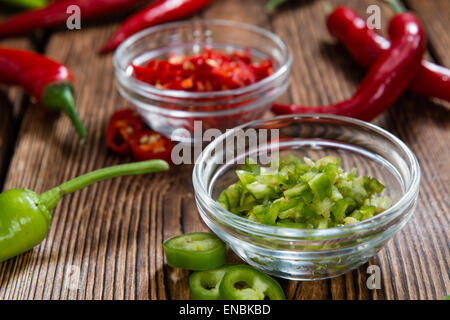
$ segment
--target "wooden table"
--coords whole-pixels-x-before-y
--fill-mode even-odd
[[[100,183],[65,198],[54,212],[53,224],[46,240],[32,251],[0,264],[0,299],[188,299],[188,271],[175,270],[165,265],[162,241],[180,233],[207,230],[200,219],[195,206],[191,181],[191,167],[183,166],[162,174],[132,178],[123,178]],[[450,293],[449,270],[449,202],[450,164],[450,115],[447,105],[407,93],[375,122],[407,143],[418,157],[422,170],[422,181],[417,210],[413,218],[378,255],[356,270],[334,279],[309,282],[281,281],[289,299],[438,299]],[[130,161],[116,156],[106,149],[104,133],[108,118],[114,110],[128,105],[116,90],[111,56],[98,56],[96,52],[117,27],[120,16],[100,23],[82,24],[82,31],[61,31],[36,35],[32,38],[22,38],[0,41],[1,45],[39,50],[71,67],[76,78],[77,105],[89,132],[89,141],[84,148],[80,146],[67,118],[62,116],[49,121],[19,89],[1,88],[0,93],[0,179],[3,189],[28,188],[41,192],[77,175],[109,165]],[[262,0],[217,0],[196,18],[223,18],[251,23],[274,31],[286,41],[293,51],[294,59],[291,86],[283,101],[315,105],[340,100],[350,96],[364,75],[364,71],[355,64],[344,49],[330,37],[325,27],[323,2],[302,0],[298,5],[289,6],[271,18],[264,13]],[[428,35],[429,59],[450,67],[450,34],[447,29],[450,18],[450,2],[446,0],[407,0],[405,5],[422,19]],[[381,289],[369,290],[366,285],[368,264],[381,266]],[[372,0],[331,1],[346,4],[364,13]],[[392,14],[391,10],[381,2],[383,29]]]

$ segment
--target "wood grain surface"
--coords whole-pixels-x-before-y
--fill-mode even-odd
[[[162,246],[164,240],[181,233],[207,230],[196,211],[191,178],[192,166],[179,166],[165,173],[102,182],[67,197],[55,209],[50,233],[42,244],[25,254],[0,264],[0,299],[189,299],[188,272],[166,267]],[[418,157],[423,172],[418,206],[414,216],[402,231],[398,233],[378,255],[359,268],[340,277],[322,281],[300,282],[280,280],[289,299],[439,299],[450,293],[449,268],[449,232],[448,199],[450,176],[449,123],[450,115],[447,104],[407,93],[374,122],[396,135],[406,143]],[[116,90],[111,56],[98,56],[97,51],[113,32],[119,19],[115,18],[90,24],[79,31],[60,31],[52,33],[44,48],[46,54],[70,67],[76,78],[77,106],[88,130],[89,141],[83,148],[78,144],[76,135],[67,118],[62,116],[50,120],[28,103],[28,99],[18,90],[0,89],[0,176],[5,175],[3,189],[27,188],[42,192],[80,174],[109,165],[131,161],[114,155],[106,148],[104,136],[107,120],[114,110],[129,106]],[[329,36],[324,23],[324,2],[305,0],[296,5],[286,5],[274,16],[265,15],[261,0],[218,0],[194,18],[221,18],[247,22],[273,30],[287,42],[294,55],[291,87],[281,100],[314,105],[341,100],[351,95],[364,75],[364,71],[354,63],[343,47]],[[422,19],[428,34],[430,59],[450,67],[448,23],[450,19],[449,0],[409,0],[404,4]],[[370,290],[366,286],[368,265],[380,265],[382,278],[382,289]],[[330,1],[351,6],[363,14],[372,0]],[[33,46],[27,39],[1,40],[0,45]],[[384,29],[392,14],[388,7],[380,2]],[[230,259],[240,261],[231,251]],[[17,111],[22,105],[24,112]]]

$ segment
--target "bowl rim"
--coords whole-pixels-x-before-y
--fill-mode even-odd
[[[290,70],[293,59],[291,51],[287,44],[277,35],[271,31],[257,26],[237,21],[221,19],[202,19],[200,20],[186,20],[175,22],[166,23],[145,29],[135,34],[128,38],[118,47],[113,56],[113,63],[116,75],[119,81],[123,82],[130,81],[128,87],[137,92],[141,91],[153,95],[167,98],[188,99],[216,98],[243,95],[254,91],[269,84]],[[242,28],[266,37],[273,41],[279,47],[283,57],[283,62],[277,70],[269,76],[259,81],[245,87],[228,90],[204,92],[194,92],[179,90],[160,89],[141,81],[129,75],[126,71],[121,68],[121,61],[128,47],[139,41],[146,36],[163,30],[177,28],[185,26],[197,26],[202,25],[206,26],[210,25]]]
[[[280,116],[252,121],[229,130],[217,138],[206,147],[199,156],[193,170],[193,180],[194,190],[197,201],[207,207],[209,211],[214,213],[214,217],[221,220],[220,222],[237,229],[259,235],[271,236],[275,236],[279,238],[339,238],[363,232],[372,229],[376,230],[378,226],[382,225],[394,218],[403,213],[405,208],[416,199],[419,190],[421,173],[419,164],[415,155],[404,142],[386,130],[374,124],[353,118],[328,114],[310,114],[296,114]],[[404,151],[407,156],[406,162],[410,171],[410,177],[409,184],[405,186],[405,192],[395,204],[385,211],[380,214],[368,219],[352,224],[343,226],[324,229],[298,229],[267,225],[249,220],[238,216],[221,207],[208,193],[208,188],[205,184],[202,178],[202,168],[208,156],[218,143],[220,143],[229,136],[234,134],[238,130],[256,126],[263,123],[282,120],[289,121],[302,119],[325,120],[336,120],[363,127],[383,136],[399,146]]]

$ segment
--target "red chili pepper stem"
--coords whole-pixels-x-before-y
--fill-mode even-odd
[[[76,110],[75,106],[73,90],[72,84],[69,82],[62,82],[47,85],[44,89],[41,99],[41,103],[44,107],[54,111],[61,111],[67,114],[79,135],[81,139],[81,143],[84,143],[87,135],[87,132]]]
[[[407,10],[399,1],[395,0],[383,0],[384,2],[388,4],[395,13],[402,13],[407,11]]]
[[[323,4],[323,9],[326,15],[327,16],[328,16],[332,13],[334,9],[333,4],[329,3],[331,2],[325,1]]]
[[[271,0],[265,5],[265,9],[267,13],[272,14],[278,7],[284,3],[285,3],[289,0]]]

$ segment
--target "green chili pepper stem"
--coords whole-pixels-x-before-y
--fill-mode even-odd
[[[323,3],[323,9],[326,15],[327,16],[328,16],[333,12],[334,8],[333,4],[331,4],[331,3],[327,1]]]
[[[47,1],[45,0],[0,0],[0,4],[1,3],[21,8],[26,9],[35,9],[43,7],[47,5]]]
[[[164,160],[150,160],[146,161],[133,163],[114,166],[97,170],[75,178],[69,181],[64,183],[57,187],[47,191],[40,195],[41,202],[46,206],[48,210],[52,210],[58,203],[62,196],[69,194],[97,182],[104,180],[121,176],[146,174],[156,172],[169,170],[169,165]]]
[[[277,8],[278,7],[282,4],[288,1],[289,0],[271,0],[266,4],[265,8],[266,12],[271,13],[273,13]]]
[[[397,0],[384,0],[391,8],[395,13],[400,13],[405,12],[408,10]]]
[[[42,97],[41,102],[43,106],[51,110],[58,111],[62,111],[67,114],[79,135],[83,144],[86,137],[87,132],[83,124],[80,119],[75,107],[72,83],[68,82],[63,82],[61,83],[51,84],[45,87]]]

